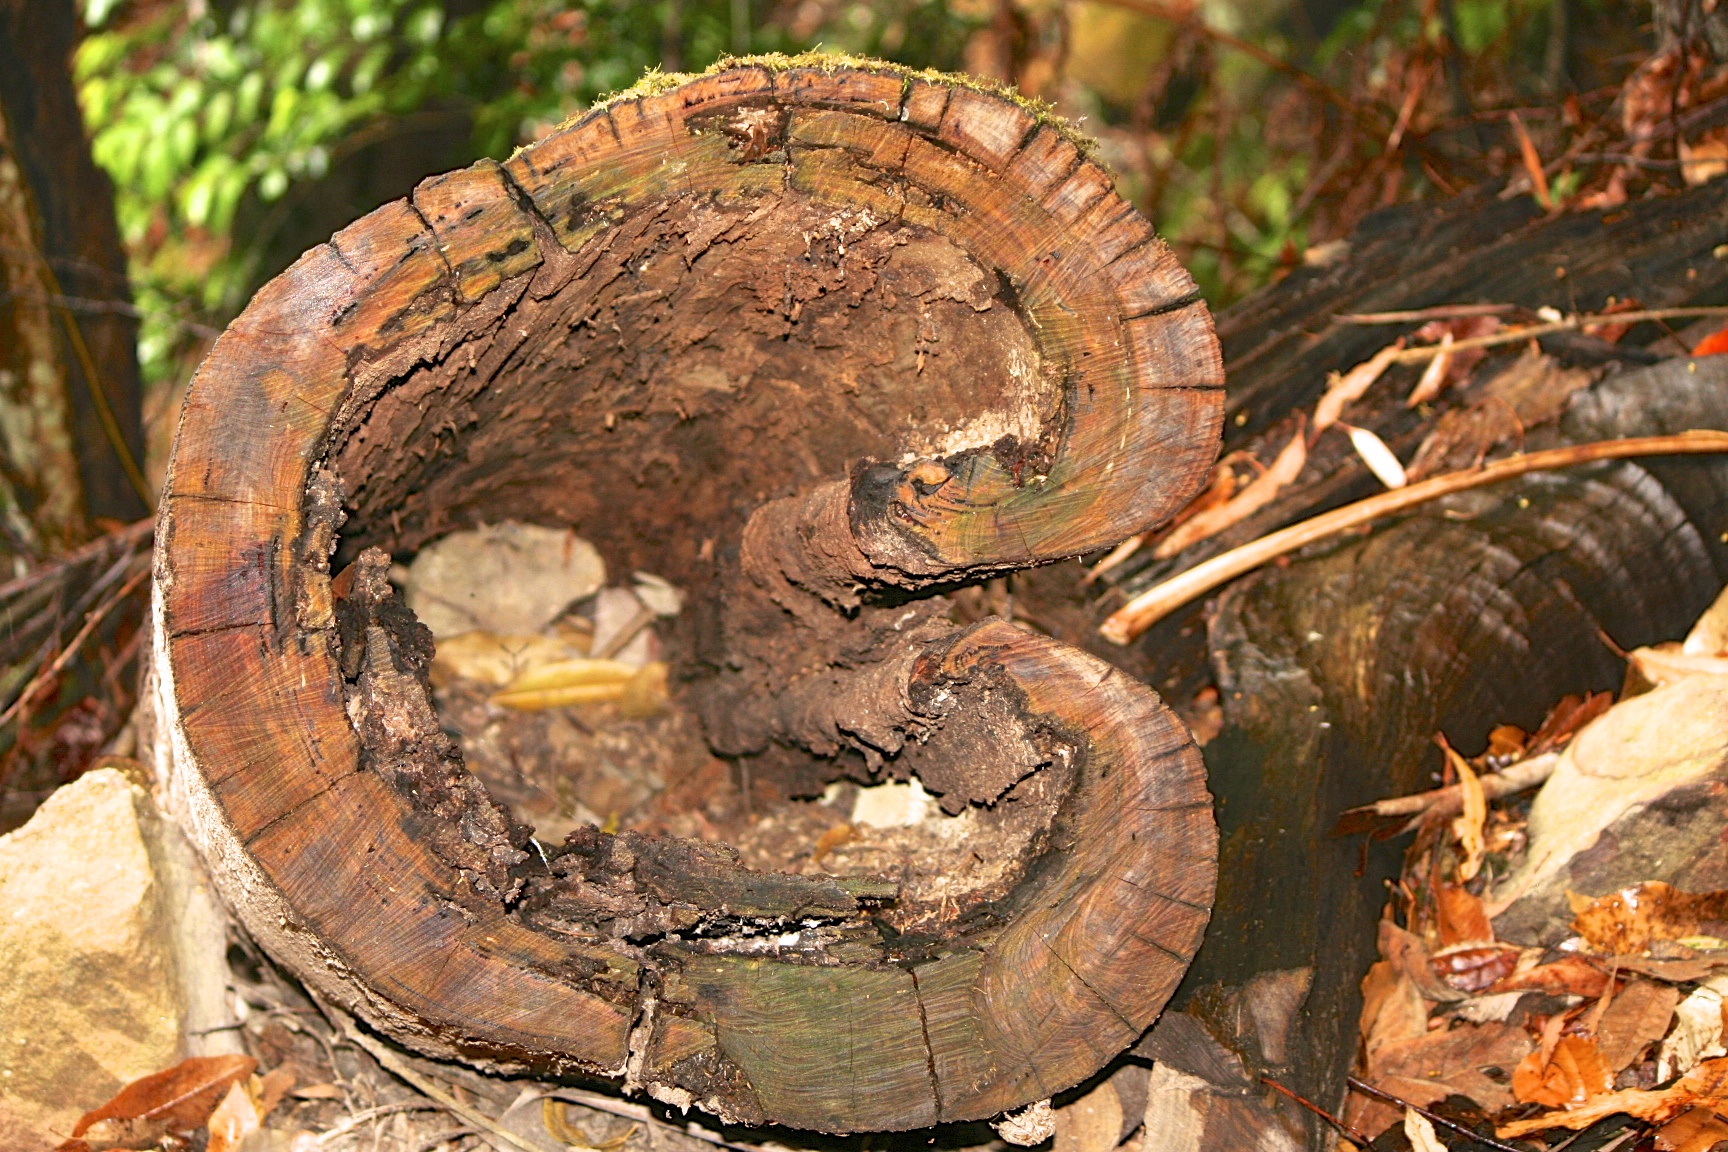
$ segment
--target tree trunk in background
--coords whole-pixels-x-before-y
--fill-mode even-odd
[[[0,316],[10,378],[0,399],[6,474],[26,514],[37,523],[42,545],[51,549],[87,535],[93,518],[133,521],[149,511],[133,478],[144,451],[135,324],[109,182],[90,157],[70,72],[70,60],[78,34],[73,0],[0,0],[0,113],[5,123],[0,142],[0,241],[8,298]],[[76,465],[70,475],[64,459],[68,449]]]

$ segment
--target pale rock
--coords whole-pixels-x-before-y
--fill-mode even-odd
[[[167,1068],[185,1055],[235,1050],[236,1034],[219,1028],[227,1016],[224,918],[192,851],[174,826],[158,816],[149,795],[118,770],[102,767],[51,794],[26,824],[0,839],[0,1053],[0,1147],[17,1152],[51,1149],[65,1137],[79,1115],[105,1102],[127,1081]],[[216,1030],[187,1042],[188,1034],[214,1026]]]

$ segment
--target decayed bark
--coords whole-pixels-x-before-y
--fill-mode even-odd
[[[70,449],[76,459],[76,477],[61,477],[65,466],[45,458],[33,469],[38,450],[25,450],[23,434],[7,434],[7,449],[18,461],[19,475],[50,517],[44,533],[68,532],[63,541],[79,541],[86,535],[85,516],[129,522],[148,514],[137,469],[143,459],[140,380],[136,354],[137,323],[129,311],[130,295],[109,182],[91,158],[69,69],[77,34],[77,13],[73,0],[0,0],[0,116],[5,120],[4,149],[14,195],[28,200],[33,215],[26,235],[7,225],[0,257],[6,269],[9,311],[18,321],[51,322],[55,371],[65,392],[52,414],[36,401],[31,420],[48,455]],[[73,343],[67,322],[75,325],[97,379],[87,380],[85,360]],[[63,507],[69,500],[82,503],[75,513]],[[129,462],[115,448],[116,439],[124,446]]]
[[[1221,817],[1221,881],[1208,936],[1172,1006],[1137,1050],[1165,1066],[1153,1076],[1154,1112],[1182,1121],[1192,1140],[1172,1148],[1332,1146],[1332,1132],[1258,1080],[1268,1075],[1327,1108],[1337,1108],[1357,1045],[1358,983],[1375,956],[1375,927],[1403,845],[1331,836],[1338,815],[1356,803],[1430,788],[1436,730],[1472,754],[1497,722],[1534,726],[1563,693],[1618,688],[1622,667],[1602,635],[1625,647],[1680,635],[1728,579],[1728,463],[1706,458],[1648,460],[1538,476],[1460,497],[1295,556],[1287,567],[1269,567],[1168,619],[1115,659],[1142,670],[1174,701],[1211,682],[1220,688],[1223,730],[1204,750]],[[1728,187],[1719,182],[1622,210],[1543,219],[1530,205],[1475,197],[1398,209],[1373,220],[1353,238],[1349,259],[1332,268],[1300,272],[1219,316],[1230,377],[1227,447],[1254,447],[1267,460],[1290,436],[1289,415],[1318,401],[1330,370],[1344,371],[1414,327],[1340,323],[1338,315],[1474,302],[1594,309],[1633,290],[1651,308],[1713,302],[1728,274],[1713,255]],[[1659,360],[1658,326],[1635,327],[1618,346],[1571,333],[1541,341],[1547,354],[1604,376],[1574,396],[1560,421],[1527,431],[1523,448],[1728,426],[1722,358]],[[1236,527],[1165,562],[1140,557],[1103,579],[1130,593],[1256,536],[1380,489],[1336,428],[1314,442],[1303,474],[1278,500]],[[1345,418],[1375,431],[1407,462],[1434,421],[1404,407],[1415,373],[1384,378]],[[1478,398],[1461,386],[1442,395],[1440,409],[1467,407]],[[1094,612],[1098,622],[1121,601],[1109,597]]]
[[[1192,494],[1215,453],[1222,382],[1209,318],[1180,267],[1064,131],[1002,98],[892,68],[750,62],[591,112],[516,157],[436,178],[350,227],[267,286],[217,344],[190,391],[160,520],[155,630],[161,760],[227,895],[263,943],[318,991],[421,1050],[488,1063],[622,1076],[627,1086],[732,1119],[838,1131],[902,1129],[1014,1110],[1088,1077],[1150,1025],[1199,943],[1214,880],[1212,811],[1188,733],[1146,687],[1073,648],[995,620],[955,629],[922,600],[935,587],[1093,550],[1167,516]],[[503,516],[575,525],[621,569],[650,568],[692,589],[682,697],[704,714],[716,750],[751,760],[790,793],[843,772],[920,777],[952,812],[972,803],[1011,807],[1028,826],[1005,885],[901,931],[894,884],[751,873],[721,846],[588,832],[540,852],[463,770],[425,694],[429,638],[389,591],[384,563],[451,529]]]

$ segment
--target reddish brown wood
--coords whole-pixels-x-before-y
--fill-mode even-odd
[[[1214,886],[1215,832],[1197,751],[1154,693],[1074,649],[996,621],[955,632],[925,598],[931,585],[1049,561],[1106,545],[1166,517],[1191,496],[1216,452],[1222,376],[1209,318],[1177,262],[1064,132],[1002,97],[881,67],[746,63],[593,111],[509,160],[435,178],[341,232],[266,287],[218,343],[191,388],[160,520],[155,627],[162,763],[225,892],[260,941],[314,988],[405,1044],[482,1064],[619,1076],[627,1088],[733,1119],[836,1131],[903,1129],[1009,1111],[1080,1082],[1153,1021],[1198,945]],[[392,604],[374,545],[402,554],[453,528],[505,516],[574,525],[622,568],[652,567],[718,607],[720,631],[691,637],[689,704],[705,711],[715,746],[739,756],[856,752],[889,773],[913,768],[963,802],[995,803],[1022,776],[1036,777],[1054,813],[1017,888],[926,940],[884,938],[869,911],[891,888],[812,896],[807,880],[746,873],[705,847],[577,834],[541,866],[453,764],[411,669],[424,654]],[[593,889],[630,903],[638,923],[700,924],[739,916],[690,894],[697,881],[759,904],[729,935],[586,938],[551,915]],[[762,947],[817,905],[836,942]],[[386,739],[368,717],[391,707],[420,721]]]

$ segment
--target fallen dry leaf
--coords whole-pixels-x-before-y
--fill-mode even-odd
[[[1359,1026],[1371,1067],[1375,1055],[1382,1050],[1427,1035],[1427,1005],[1410,976],[1390,962],[1382,960],[1372,965],[1361,983],[1363,1002]]]
[[[1479,778],[1469,762],[1456,752],[1442,736],[1437,739],[1447,759],[1457,774],[1463,801],[1463,812],[1453,821],[1452,829],[1465,856],[1458,866],[1458,878],[1462,883],[1473,879],[1479,871],[1486,852],[1484,830],[1487,814],[1486,798]]]
[[[1472,994],[1488,990],[1513,973],[1520,955],[1520,949],[1506,944],[1458,948],[1435,953],[1430,962],[1437,976],[1451,987],[1459,991]]]
[[[1693,1107],[1665,1124],[1654,1133],[1654,1145],[1661,1152],[1707,1152],[1721,1142],[1728,1141],[1728,1125],[1709,1107]]]
[[[1659,687],[1674,683],[1688,676],[1703,675],[1728,676],[1728,655],[1687,653],[1681,643],[1667,642],[1661,644],[1635,649],[1628,654],[1629,674],[1634,673],[1649,687]]]
[[[1515,973],[1494,985],[1489,991],[1495,993],[1518,991],[1538,991],[1553,995],[1576,995],[1592,999],[1600,997],[1606,990],[1608,975],[1581,957],[1565,956],[1551,963],[1537,965],[1523,972]]]
[[[1440,394],[1451,374],[1453,356],[1451,347],[1455,339],[1449,330],[1441,335],[1439,351],[1428,363],[1416,386],[1406,399],[1406,407],[1411,408],[1432,400]]]
[[[1661,1038],[1667,1030],[1679,997],[1678,990],[1669,985],[1646,979],[1633,979],[1622,988],[1602,1015],[1595,1033],[1598,1047],[1610,1069],[1617,1073],[1634,1062],[1648,1046]]]
[[[635,666],[608,659],[578,658],[546,664],[528,671],[511,682],[505,689],[490,698],[493,703],[519,710],[533,710],[582,703],[617,701],[623,697],[627,686],[637,673]]]
[[[555,529],[536,525],[509,522],[451,533],[423,547],[410,565],[405,598],[417,617],[439,638],[476,630],[522,635],[538,634],[573,602],[597,591],[605,583],[605,565],[593,546],[567,529]]]
[[[1426,1107],[1452,1093],[1467,1096],[1491,1113],[1514,1104],[1509,1088],[1510,1073],[1533,1048],[1532,1041],[1522,1028],[1497,1022],[1480,1024],[1460,1024],[1449,1029],[1437,1029],[1403,1043],[1383,1047],[1370,1059],[1365,1080],[1415,1105]],[[1368,1121],[1372,1115],[1385,1115],[1381,1108],[1359,1096],[1352,1098],[1351,1113],[1377,1132],[1379,1126]]]
[[[1728,1057],[1704,1061],[1669,1088],[1658,1090],[1629,1089],[1597,1096],[1586,1103],[1566,1111],[1523,1119],[1498,1127],[1496,1134],[1500,1139],[1511,1139],[1552,1128],[1581,1130],[1608,1116],[1623,1113],[1651,1123],[1664,1123],[1695,1105],[1712,1105],[1728,1094]]]
[[[1540,1104],[1550,1107],[1574,1107],[1612,1089],[1613,1074],[1592,1039],[1579,1036],[1562,1036],[1555,1046],[1551,1057],[1543,1063],[1540,1051],[1530,1053],[1517,1067],[1513,1075],[1513,1095],[1519,1102]]]
[[[234,1082],[207,1121],[209,1136],[206,1152],[232,1152],[248,1134],[260,1129],[260,1116],[256,1105],[241,1082]]]
[[[1552,357],[1542,352],[1538,343],[1532,339],[1519,357],[1480,386],[1483,402],[1497,402],[1506,406],[1522,428],[1526,429],[1558,419],[1573,394],[1591,383],[1597,374],[1587,369],[1565,367]]]
[[[1316,406],[1314,414],[1314,430],[1320,432],[1338,421],[1345,407],[1361,398],[1403,349],[1406,344],[1402,337],[1376,352],[1371,358],[1356,365],[1342,375],[1335,374],[1329,379],[1327,388]]]
[[[639,668],[625,686],[624,691],[618,702],[620,714],[630,719],[645,719],[659,714],[665,710],[669,701],[668,677],[669,667],[664,661],[652,661]]]
[[[1664,1040],[1657,1056],[1658,1082],[1686,1072],[1704,1059],[1728,1055],[1728,1049],[1723,1046],[1723,997],[1717,989],[1705,985],[1694,990],[1677,1004],[1674,1010],[1674,1028]]]
[[[1654,941],[1676,941],[1690,936],[1728,936],[1728,891],[1688,893],[1659,881],[1648,881],[1596,899],[1576,915],[1572,926],[1596,951],[1608,954],[1634,954],[1646,951]]]
[[[1413,1152],[1448,1152],[1447,1146],[1439,1139],[1431,1122],[1424,1116],[1413,1109],[1406,1107],[1404,1116],[1403,1130]]]
[[[1461,945],[1477,945],[1492,944],[1495,939],[1491,924],[1480,899],[1460,885],[1441,883],[1433,888],[1436,911],[1436,925],[1441,948],[1449,948]]]
[[[1408,478],[1402,465],[1388,446],[1374,433],[1367,429],[1340,423],[1340,427],[1346,431],[1357,454],[1387,489],[1407,486]]]
[[[1581,696],[1567,693],[1550,711],[1529,741],[1525,755],[1531,756],[1559,748],[1566,743],[1587,724],[1607,711],[1614,703],[1613,692],[1588,692]]]
[[[1631,328],[1632,324],[1622,321],[1612,322],[1587,324],[1580,329],[1586,335],[1593,336],[1610,344],[1617,344]],[[1599,310],[1598,315],[1610,316],[1620,313],[1640,311],[1644,309],[1642,303],[1635,298],[1620,298],[1610,297],[1605,306]]]
[[[1407,478],[1413,482],[1430,476],[1477,467],[1492,449],[1502,443],[1520,438],[1524,431],[1523,425],[1506,404],[1491,398],[1462,409],[1449,409],[1442,413],[1406,468]]]
[[[1688,633],[1682,645],[1682,651],[1689,655],[1728,655],[1728,588],[1725,588],[1711,605],[1698,619]]]
[[[1707,336],[1696,344],[1691,351],[1691,356],[1698,357],[1728,353],[1728,326]]]
[[[108,1102],[82,1115],[71,1131],[73,1139],[96,1134],[98,1125],[102,1125],[100,1137],[130,1143],[136,1139],[151,1140],[168,1133],[187,1133],[202,1127],[229,1088],[253,1073],[258,1062],[249,1056],[191,1057],[166,1070],[130,1082]]]
[[[1728,140],[1714,131],[1700,139],[1697,144],[1689,144],[1683,140],[1677,143],[1682,176],[1688,186],[1702,185],[1728,172]]]
[[[297,1073],[291,1065],[282,1065],[265,1074],[260,1080],[257,1102],[258,1113],[261,1119],[269,1116],[282,1100],[294,1087],[297,1080]]]
[[[1159,543],[1153,552],[1157,559],[1172,557],[1189,546],[1223,531],[1271,502],[1282,488],[1296,479],[1306,462],[1306,432],[1299,426],[1294,435],[1269,468],[1223,504],[1195,515]]]
[[[1515,110],[1509,117],[1519,144],[1522,162],[1535,200],[1544,211],[1549,210],[1553,205],[1549,184],[1538,151]]]
[[[457,679],[465,679],[502,688],[530,672],[547,665],[583,657],[587,654],[561,639],[543,635],[504,635],[481,631],[470,631],[437,640],[430,678],[435,687],[442,687]]]

